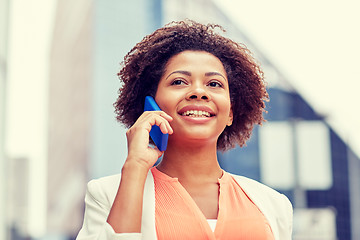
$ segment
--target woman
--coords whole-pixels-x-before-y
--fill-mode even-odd
[[[216,33],[217,25],[204,25],[187,20],[180,22],[173,22],[147,36],[126,55],[119,76],[123,84],[118,98],[114,105],[117,113],[117,119],[127,127],[128,155],[120,174],[103,178],[89,182],[85,200],[86,206],[83,226],[77,239],[282,239],[291,239],[292,217],[292,206],[285,196],[255,181],[242,177],[229,174],[221,169],[217,160],[216,150],[226,151],[237,144],[243,146],[250,137],[254,124],[260,124],[264,121],[263,116],[267,95],[261,70],[245,47]],[[169,135],[167,148],[164,153],[149,145],[149,133],[153,125],[159,126],[162,132]],[[147,95],[153,96],[162,111],[143,112],[144,100]],[[163,160],[156,166],[152,167],[161,155]]]

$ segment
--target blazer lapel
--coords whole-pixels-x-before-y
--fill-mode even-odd
[[[151,171],[149,171],[145,184],[144,191],[143,199],[142,226],[143,239],[146,240],[156,240],[157,238],[156,230],[155,225],[155,197],[154,180]]]
[[[259,189],[259,183],[244,177],[231,174],[238,183],[239,185],[244,191],[251,200],[259,209],[263,214],[267,220],[270,226],[275,239],[275,240],[279,240],[279,231],[277,223],[277,220],[274,214],[273,215],[272,207],[263,195],[264,193],[260,187]]]

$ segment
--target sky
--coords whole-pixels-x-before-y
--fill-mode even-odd
[[[360,20],[360,1],[352,0],[314,0],[293,1],[285,0],[254,0],[250,1],[240,0],[214,0],[255,44],[273,63],[285,76],[295,88],[318,113],[326,116],[326,120],[360,157],[360,118],[359,105],[360,73],[360,30],[359,26]]]

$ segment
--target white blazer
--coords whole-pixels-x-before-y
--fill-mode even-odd
[[[144,194],[141,233],[115,233],[111,226],[106,222],[108,215],[116,195],[120,181],[120,174],[101,178],[96,180],[93,180],[88,183],[85,199],[85,212],[83,225],[76,239],[79,240],[157,240],[155,224],[155,202],[154,179],[150,170],[145,183]],[[291,239],[293,210],[290,202],[287,197],[264,185],[258,182],[242,176],[232,175],[247,195],[260,210],[264,215],[268,221],[274,236],[275,240],[287,240]]]

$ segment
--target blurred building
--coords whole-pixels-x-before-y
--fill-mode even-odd
[[[6,188],[7,190],[6,181],[6,173],[7,161],[6,161],[4,145],[5,139],[5,110],[6,88],[7,68],[8,62],[7,57],[8,35],[8,24],[9,26],[8,9],[9,4],[8,0],[0,0],[0,212],[3,213],[6,211]],[[6,225],[6,221],[7,219],[5,214],[0,214],[0,239],[5,239],[7,230]]]
[[[57,1],[54,19],[50,52],[50,61],[48,93],[49,97],[48,108],[48,163],[47,171],[48,179],[46,188],[47,196],[47,231],[46,235],[50,237],[64,234],[75,235],[81,224],[82,218],[83,200],[82,196],[85,192],[84,187],[88,178],[87,167],[91,141],[91,123],[93,60],[93,2],[84,0],[74,1]]]
[[[112,104],[116,99],[120,84],[116,74],[124,55],[147,34],[168,22],[188,18],[205,23],[218,23],[227,30],[226,34],[235,40],[245,43],[262,65],[269,85],[270,101],[267,106],[266,123],[261,127],[256,127],[252,137],[244,148],[236,148],[228,152],[217,154],[222,167],[230,172],[247,176],[267,184],[288,196],[295,208],[294,223],[294,239],[337,239],[341,240],[360,239],[360,217],[360,160],[326,122],[326,116],[320,116],[302,96],[270,61],[212,0],[185,0],[83,1],[57,1],[53,22],[48,58],[46,85],[45,93],[48,97],[47,107],[42,116],[47,122],[40,130],[45,131],[46,136],[41,143],[46,162],[35,162],[31,154],[14,155],[2,148],[4,141],[13,139],[12,132],[5,134],[6,118],[4,109],[12,105],[11,99],[5,103],[6,88],[2,88],[6,82],[6,35],[7,23],[6,14],[1,14],[0,37],[0,169],[0,211],[6,208],[12,210],[0,215],[0,239],[28,239],[73,239],[82,224],[83,201],[87,180],[119,172],[127,154],[125,129],[116,122]],[[29,221],[35,219],[30,210],[33,206],[32,197],[34,189],[43,192],[46,203],[43,207],[46,215],[41,217],[40,226],[33,226]],[[37,186],[28,184],[38,163],[44,167],[45,184]],[[1,9],[7,6],[7,1],[0,0]],[[35,235],[31,228],[39,229]]]

